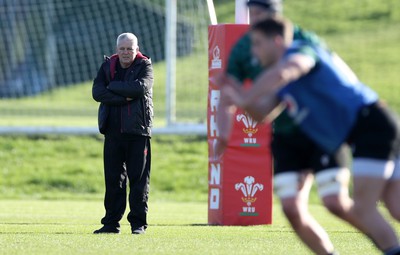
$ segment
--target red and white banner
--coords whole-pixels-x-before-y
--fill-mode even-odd
[[[270,148],[271,128],[270,124],[256,123],[247,113],[239,111],[235,114],[233,132],[226,151],[221,160],[215,161],[213,157],[213,150],[217,137],[219,136],[216,123],[216,115],[220,94],[218,87],[212,83],[212,77],[225,70],[231,49],[238,39],[248,31],[248,25],[224,24],[209,26],[209,76],[208,109],[207,113],[208,123],[209,169],[209,187],[208,224],[227,225],[247,225],[272,224],[272,160]]]

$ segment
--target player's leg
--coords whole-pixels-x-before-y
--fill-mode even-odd
[[[276,175],[274,182],[276,193],[281,202],[283,212],[294,230],[301,240],[316,254],[330,254],[334,252],[334,247],[326,232],[308,211],[308,199],[313,180],[313,174],[309,171],[303,171],[301,172],[288,172]]]
[[[400,221],[400,205],[399,201],[400,193],[400,158],[398,158],[396,162],[395,167],[393,174],[385,188],[382,200],[383,200],[386,206],[393,218],[394,218],[398,221]]]
[[[388,182],[384,191],[383,197],[382,199],[384,202],[392,217],[396,219],[398,221],[400,221],[400,205],[399,201],[400,191],[400,165],[395,171],[392,177]],[[400,255],[400,247],[398,246],[390,249],[386,249],[386,251],[385,255]]]
[[[318,186],[318,192],[326,208],[333,214],[349,223],[361,231],[361,227],[356,218],[352,209],[353,205],[353,201],[350,197],[348,188],[350,179],[350,171],[347,166],[349,163],[350,152],[347,145],[343,145],[335,154],[329,155],[316,147],[313,162],[313,167],[315,170],[316,182]]]
[[[392,228],[379,212],[376,205],[382,195],[386,185],[387,181],[382,178],[377,178],[358,174],[354,174],[354,212],[356,215],[358,220],[362,227],[368,235],[381,250],[384,251],[390,248],[398,246],[398,240]],[[354,169],[356,169],[360,159],[356,159],[354,163],[355,164]]]
[[[382,198],[389,183],[388,179],[390,179],[394,171],[394,158],[397,152],[397,147],[399,136],[399,128],[396,119],[393,114],[378,103],[363,108],[360,113],[350,138],[354,145],[353,176],[354,174],[354,211],[359,222],[367,234],[374,242],[380,250],[384,251],[399,249],[399,244],[398,239],[393,229],[377,209],[377,202]]]
[[[353,200],[350,198],[348,190],[348,183],[350,179],[350,172],[348,168],[334,168],[330,169],[326,169],[318,173],[316,177],[319,193],[324,205],[331,213],[345,221],[349,223],[353,226],[359,230],[362,230],[362,226],[358,222],[354,213],[352,209],[354,204]]]
[[[308,199],[313,180],[313,176],[310,171],[289,171],[295,169],[306,169],[310,156],[309,140],[305,139],[299,132],[291,135],[280,135],[274,134],[272,146],[272,150],[274,155],[275,170],[274,185],[276,195],[280,198],[283,212],[298,236],[315,254],[328,254],[333,253],[334,249],[332,244],[327,234],[324,230],[316,221],[308,211]]]

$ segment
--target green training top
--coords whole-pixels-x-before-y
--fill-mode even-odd
[[[251,39],[249,33],[246,33],[235,45],[232,49],[229,57],[227,71],[231,75],[232,75],[237,79],[242,82],[248,79],[252,81],[263,71],[263,67],[261,66],[256,58],[252,56],[251,49]],[[275,119],[274,124],[274,133],[288,134],[293,132],[297,130],[297,127],[289,116],[285,110]],[[294,24],[294,31],[293,40],[303,40],[309,42],[313,44],[320,44],[322,43],[316,34],[308,31],[303,30],[298,26]]]

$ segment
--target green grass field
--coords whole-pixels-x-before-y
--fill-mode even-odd
[[[104,191],[102,152],[103,148],[103,139],[99,136],[58,136],[50,135],[33,137],[17,136],[0,136],[0,198],[70,199],[101,199]],[[189,136],[182,137],[176,136],[161,136],[152,138],[152,194],[159,199],[183,201],[207,201],[207,145],[205,137]]]
[[[204,137],[188,136],[156,136],[153,140],[153,162],[151,186],[149,219],[150,227],[148,233],[142,237],[130,236],[128,223],[125,218],[122,223],[122,234],[117,236],[95,236],[90,233],[100,226],[99,221],[104,212],[102,199],[104,192],[102,165],[102,138],[97,136],[40,136],[34,137],[13,136],[0,138],[0,161],[3,165],[0,169],[0,254],[109,254],[133,252],[137,254],[227,254],[234,252],[238,254],[309,254],[289,227],[279,207],[279,203],[274,203],[273,226],[233,227],[218,227],[206,226],[207,220],[207,146]],[[312,192],[310,210],[327,230],[341,254],[379,254],[368,240],[344,223],[331,216],[321,205],[314,191]],[[397,230],[400,231],[400,225],[396,224]]]
[[[201,254],[268,254],[272,255],[289,254],[311,254],[296,237],[279,210],[279,205],[274,208],[274,224],[267,226],[229,227],[207,226],[207,205],[203,202],[166,202],[152,200],[150,203],[149,226],[147,233],[142,236],[131,236],[128,222],[124,219],[122,223],[120,235],[95,235],[91,234],[93,230],[99,227],[99,221],[103,214],[102,202],[98,201],[68,201],[0,200],[0,254],[30,254],[34,255],[55,254],[63,255],[76,254]],[[329,214],[319,205],[311,205],[310,209],[328,232],[337,250],[346,255],[379,254],[369,240]]]

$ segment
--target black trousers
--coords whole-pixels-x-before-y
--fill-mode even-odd
[[[127,218],[131,225],[132,229],[134,229],[142,226],[147,228],[148,197],[149,191],[151,156],[150,138],[142,136],[126,139],[106,135],[104,145],[104,167],[105,183],[106,189],[104,203],[106,213],[100,222],[105,225],[120,227],[119,222],[122,218],[126,208],[126,193],[127,181],[129,184],[129,199],[130,211]]]

